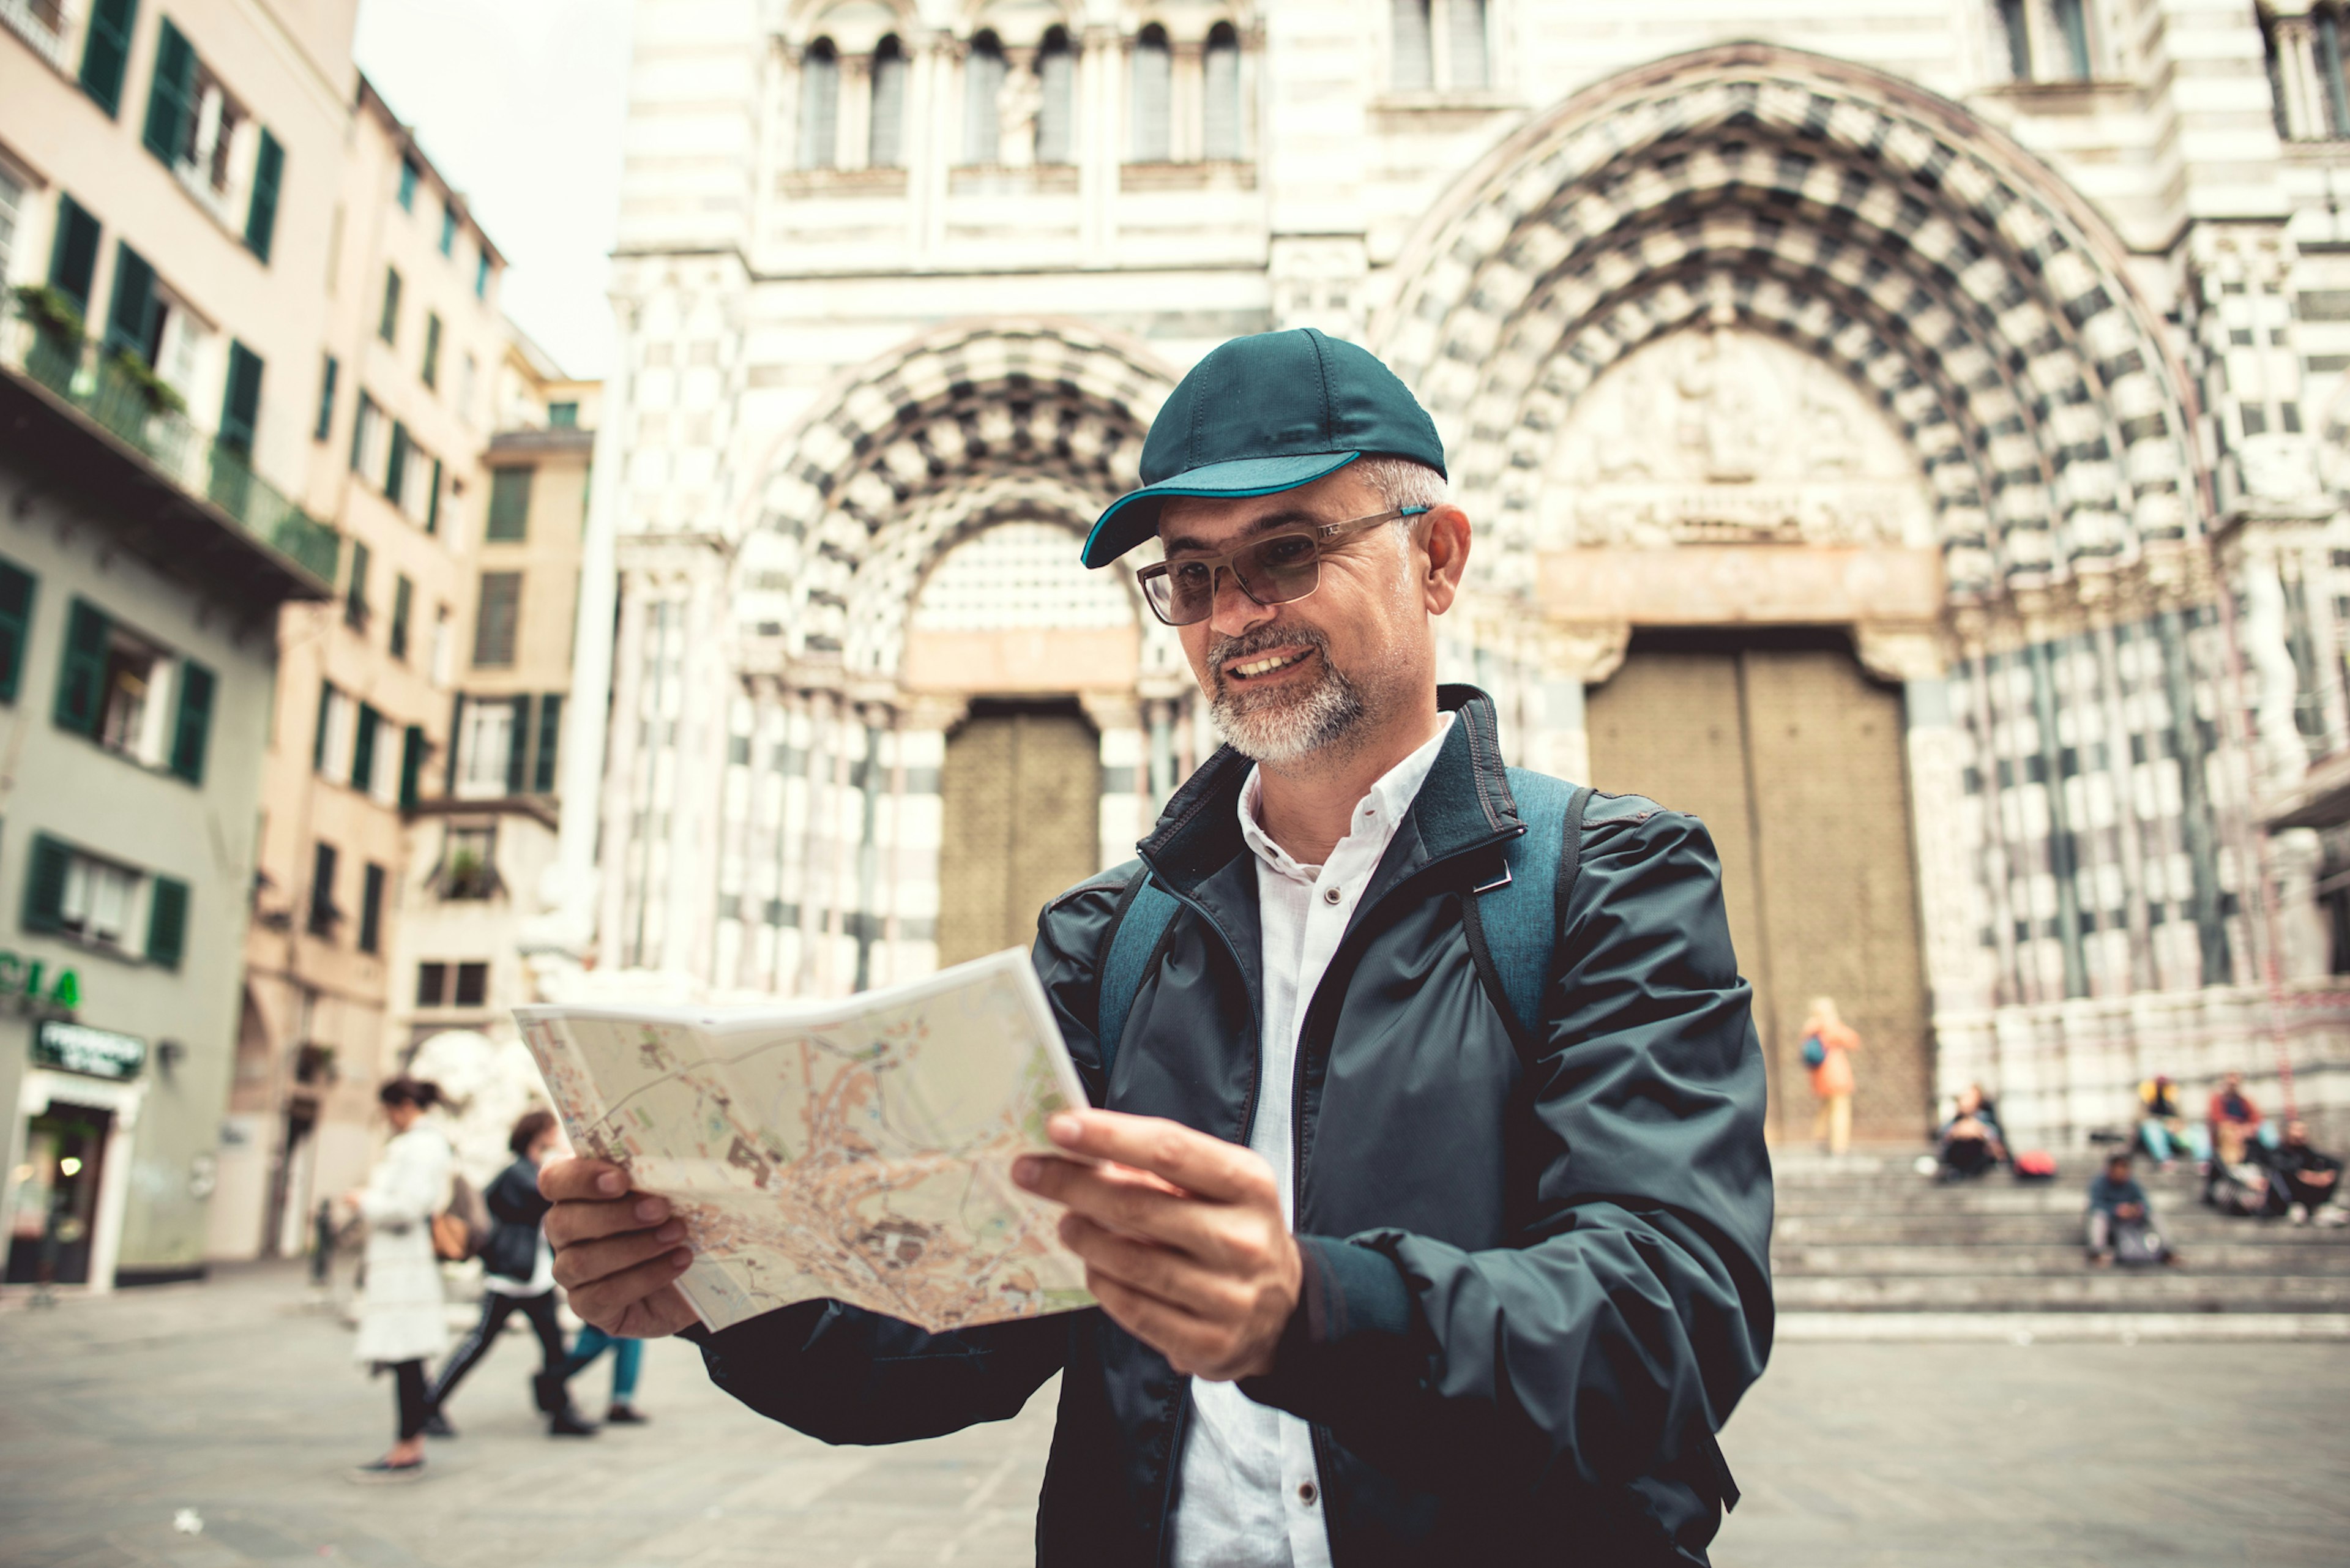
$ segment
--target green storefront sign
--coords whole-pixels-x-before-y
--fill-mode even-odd
[[[70,1011],[80,1005],[78,971],[68,967],[50,971],[44,961],[26,958],[11,950],[0,950],[0,998],[19,997],[29,1002],[47,1002],[57,1008]]]
[[[105,1079],[126,1081],[136,1077],[145,1064],[148,1047],[146,1042],[137,1037],[57,1020],[47,1020],[38,1024],[31,1051],[35,1064]]]

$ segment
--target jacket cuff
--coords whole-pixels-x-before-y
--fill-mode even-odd
[[[1275,1352],[1274,1370],[1262,1376],[1242,1380],[1239,1387],[1251,1398],[1312,1419],[1340,1420],[1349,1407],[1394,1389],[1398,1378],[1415,1386],[1425,1379],[1426,1359],[1415,1341],[1411,1296],[1399,1265],[1384,1253],[1366,1245],[1333,1238],[1298,1236],[1303,1274],[1300,1299]]]

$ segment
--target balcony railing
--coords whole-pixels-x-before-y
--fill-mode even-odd
[[[198,428],[150,376],[143,375],[21,297],[9,297],[0,326],[0,365],[41,385],[133,448],[182,490],[212,504],[253,539],[277,551],[319,579],[331,584],[336,578],[340,536],[255,472],[247,455]]]
[[[0,22],[62,73],[71,74],[68,47],[68,36],[72,18],[62,0],[0,0]]]

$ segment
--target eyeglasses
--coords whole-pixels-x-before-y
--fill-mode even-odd
[[[1430,512],[1427,506],[1409,506],[1362,518],[1263,535],[1222,556],[1191,556],[1139,568],[1136,578],[1153,613],[1165,624],[1178,627],[1207,620],[1213,612],[1220,572],[1229,570],[1236,585],[1252,602],[1265,607],[1304,599],[1317,588],[1319,557],[1328,545],[1378,525]]]

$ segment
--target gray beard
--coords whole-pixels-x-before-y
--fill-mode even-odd
[[[1281,768],[1319,753],[1341,747],[1367,717],[1368,707],[1360,688],[1329,662],[1326,645],[1318,636],[1285,630],[1268,636],[1239,639],[1217,651],[1212,661],[1215,686],[1209,714],[1219,733],[1239,753],[1261,763]],[[1223,668],[1257,651],[1252,640],[1268,647],[1288,644],[1312,647],[1318,661],[1319,677],[1308,690],[1266,694],[1266,701],[1255,701],[1243,687],[1237,694]]]

